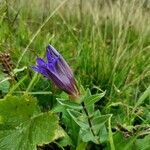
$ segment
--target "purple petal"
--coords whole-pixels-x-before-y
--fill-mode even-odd
[[[46,54],[48,62],[49,63],[51,63],[53,60],[54,59],[51,54],[48,48],[46,50]]]
[[[44,76],[48,78],[48,73],[47,69],[43,67],[31,66],[32,69],[37,72],[42,74]]]
[[[73,76],[72,70],[71,70],[69,66],[66,62],[57,51],[53,46],[49,45],[47,47],[47,58],[49,63],[53,63],[53,65],[56,65],[57,69],[61,74],[62,72],[68,76],[70,78],[74,77]],[[57,60],[59,62],[56,64]]]
[[[40,67],[39,69],[41,74],[46,77],[48,78],[49,77],[48,70],[48,69],[44,67]]]
[[[60,55],[55,48],[50,45],[48,45],[46,49],[46,54],[48,62],[52,62],[54,58],[58,57]]]
[[[55,84],[55,85],[69,94],[71,94],[76,91],[75,86],[74,88],[75,82],[75,81],[73,77],[71,79],[66,76],[67,75],[63,72],[62,72],[59,70],[60,68],[59,69],[52,65],[52,63],[51,63],[47,65],[47,67],[49,71],[48,74],[49,72],[48,78],[52,80]]]
[[[73,93],[74,89],[70,86],[70,82],[68,78],[67,77],[62,75],[60,76],[59,76],[55,73],[49,71],[49,79],[51,79],[57,87],[58,87],[66,92],[66,93],[71,94]]]
[[[73,75],[73,73],[69,66],[63,58],[61,58],[58,62],[59,70],[60,74],[61,72],[65,74],[69,79],[74,78]]]
[[[60,56],[59,56],[55,58],[52,62],[47,64],[47,67],[50,72],[52,71],[53,72],[57,73],[57,69],[58,71],[57,66],[57,62],[60,58]]]
[[[56,73],[57,72],[55,67],[52,63],[48,63],[47,66],[47,68],[49,71],[54,73],[55,72]]]
[[[37,61],[37,65],[40,66],[46,66],[46,62],[41,58],[39,57],[35,60]]]
[[[37,72],[40,73],[39,68],[35,66],[31,66],[31,70],[32,69]]]

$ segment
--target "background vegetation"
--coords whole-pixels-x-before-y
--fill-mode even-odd
[[[50,81],[35,73],[29,67],[35,64],[37,56],[45,57],[45,47],[50,43],[59,51],[69,64],[73,70],[77,80],[85,89],[89,88],[92,95],[106,91],[106,93],[101,100],[95,103],[95,111],[99,109],[102,115],[112,114],[111,120],[106,122],[106,130],[108,130],[108,136],[99,136],[102,141],[100,144],[94,144],[94,142],[85,142],[80,145],[74,138],[78,135],[73,132],[78,132],[79,128],[72,119],[74,129],[68,126],[67,121],[59,116],[59,124],[70,137],[74,144],[71,144],[67,141],[64,145],[54,140],[63,135],[54,138],[46,142],[41,140],[34,142],[39,145],[46,144],[38,148],[43,149],[47,148],[52,149],[80,149],[111,149],[115,149],[119,150],[123,148],[129,149],[146,150],[150,149],[150,87],[150,18],[150,2],[147,0],[94,0],[54,0],[24,0],[12,0],[8,1],[0,0],[0,53],[10,53],[13,69],[4,74],[4,65],[1,66],[0,83],[1,98],[4,99],[8,95],[18,103],[16,99],[10,96],[22,97],[22,95],[32,95],[33,98],[27,96],[21,99],[37,99],[37,104],[33,104],[33,107],[39,107],[41,112],[46,112],[55,108],[54,106],[57,104],[56,97],[61,97],[62,93],[52,85]],[[1,149],[4,147],[3,138],[7,136],[0,136],[0,145]],[[0,126],[1,134],[6,129]],[[55,120],[58,124],[58,117],[49,115],[57,119]],[[2,123],[0,114],[0,124]],[[0,113],[4,114],[3,109]],[[7,105],[6,109],[10,109]],[[43,125],[39,124],[39,127]]]

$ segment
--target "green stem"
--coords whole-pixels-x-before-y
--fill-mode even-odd
[[[83,110],[84,110],[86,115],[87,115],[89,126],[94,137],[96,136],[93,129],[92,128],[92,124],[90,118],[90,117],[86,108],[84,102],[80,103],[82,104]]]

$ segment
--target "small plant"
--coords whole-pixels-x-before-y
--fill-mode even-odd
[[[78,130],[74,136],[77,136],[76,143],[74,143],[73,147],[78,147],[80,143],[77,144],[78,141],[85,142],[93,142],[96,144],[101,144],[106,141],[108,135],[107,130],[105,124],[111,116],[112,115],[101,115],[100,111],[94,109],[94,104],[100,100],[105,94],[105,92],[100,94],[91,95],[90,91],[89,90],[85,91],[84,92],[82,88],[82,93],[77,86],[73,73],[68,65],[61,55],[58,52],[55,48],[50,45],[48,45],[46,49],[47,62],[46,62],[41,58],[37,57],[37,66],[32,66],[31,68],[35,71],[41,74],[48,79],[52,80],[55,85],[60,89],[67,93],[71,102],[68,102],[68,100],[63,98],[58,98],[58,103],[64,107],[58,111],[57,111],[57,107],[61,107],[59,105],[55,108],[54,106],[54,112],[58,112],[62,112],[62,116],[64,120],[61,120],[64,122],[64,126],[68,128],[68,130],[74,130],[69,124],[68,120],[64,119],[68,116],[70,116],[70,120],[74,121],[74,125],[75,124],[79,125]],[[101,139],[101,135],[102,137],[103,135],[102,140]],[[88,145],[85,145],[85,149],[86,147]]]

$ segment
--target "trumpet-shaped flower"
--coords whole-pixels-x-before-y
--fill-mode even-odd
[[[49,79],[53,81],[53,82],[56,86],[64,91],[70,95],[73,96],[77,97],[79,93],[77,87],[74,77],[73,73],[69,66],[63,58],[57,51],[53,46],[49,45],[48,45],[46,49],[47,62],[46,60],[45,62],[42,58],[38,57],[37,60],[37,65],[35,66],[30,67],[35,71],[42,74],[44,76]]]

